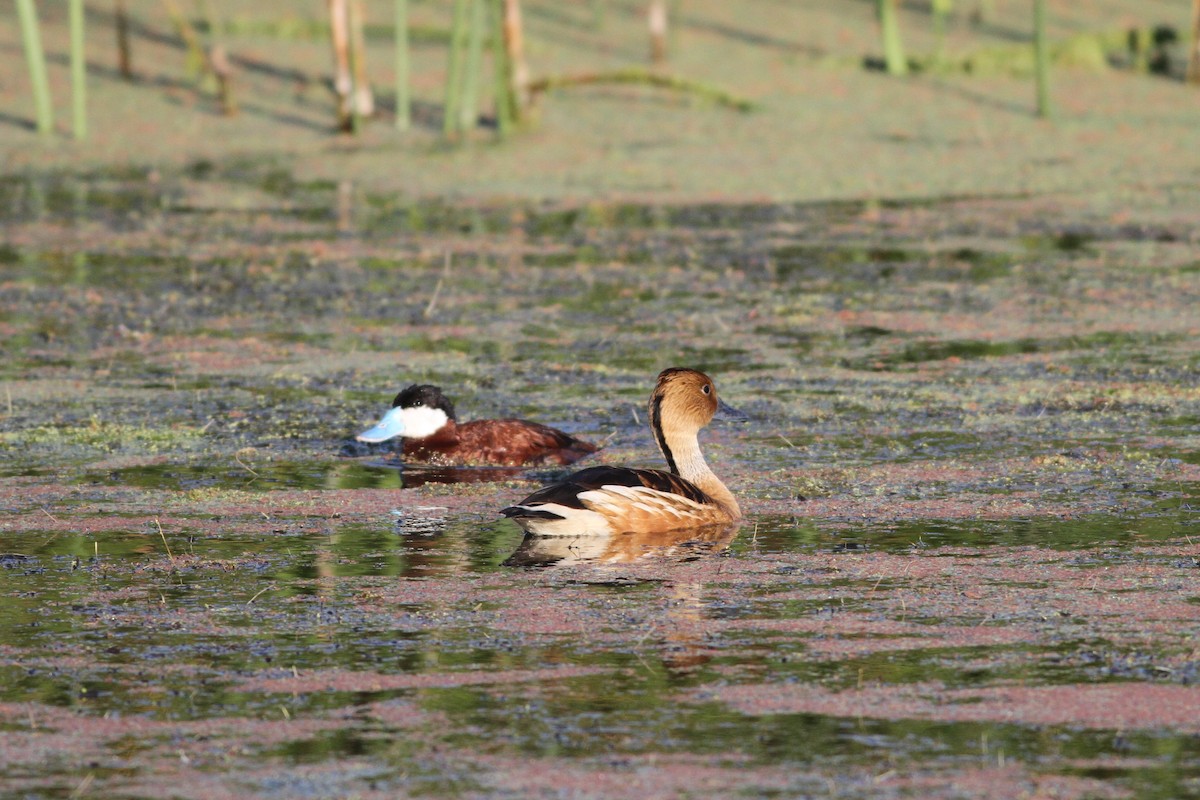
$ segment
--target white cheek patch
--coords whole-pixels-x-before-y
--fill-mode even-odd
[[[447,414],[442,410],[421,405],[414,407],[393,410],[400,412],[403,428],[402,435],[408,438],[424,438],[432,435],[445,426],[449,420]]]

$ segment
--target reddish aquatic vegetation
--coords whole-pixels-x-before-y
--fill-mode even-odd
[[[1009,800],[1020,797],[1062,800],[1077,798],[1089,800],[1125,800],[1136,796],[1133,792],[1122,789],[1104,780],[1071,775],[1045,774],[1032,765],[1023,764],[1005,755],[1002,749],[988,752],[980,750],[979,761],[1001,762],[1006,766],[964,768],[947,775],[932,771],[905,773],[890,770],[877,776],[878,791],[896,791],[924,796],[970,797],[979,800]],[[1120,769],[1133,764],[1110,760],[1102,769]]]
[[[1109,504],[1100,498],[1069,504],[1049,503],[1035,492],[1027,491],[1003,495],[962,493],[949,497],[920,500],[907,500],[893,497],[829,498],[815,498],[805,501],[802,505],[790,504],[785,509],[791,513],[800,513],[806,517],[847,523],[851,521],[881,523],[919,519],[969,520],[986,519],[1003,519],[1057,516],[1065,518],[1106,508]],[[757,511],[778,513],[775,505],[764,503]]]
[[[202,533],[206,530],[211,534],[225,533],[228,529],[211,520],[146,513],[140,516],[105,513],[93,516],[82,515],[97,510],[86,508],[69,510],[47,509],[41,518],[34,515],[23,516],[15,519],[7,529],[13,532],[71,533],[97,536],[101,542],[105,533],[144,533],[153,537],[153,541],[147,540],[147,551],[162,546],[158,531],[160,525],[168,537],[181,529],[191,533]]]
[[[554,759],[520,760],[493,755],[478,756],[474,760],[476,765],[486,771],[489,790],[527,797],[566,795],[606,798],[689,796],[699,793],[709,796],[720,796],[748,791],[749,787],[758,792],[786,792],[827,783],[777,767],[755,766],[748,763],[749,758],[733,753],[714,758],[669,754],[596,758],[573,764]]]
[[[506,671],[484,670],[460,672],[393,674],[331,670],[281,677],[262,676],[243,681],[239,688],[244,691],[286,693],[327,692],[370,692],[401,689],[446,688],[462,686],[515,684],[593,675],[605,670],[567,665],[540,670],[510,670]]]
[[[220,717],[183,721],[158,720],[140,716],[109,716],[80,713],[76,710],[33,703],[0,703],[0,717],[13,724],[28,725],[32,731],[44,731],[49,736],[79,734],[80,744],[86,747],[95,747],[97,743],[135,733],[154,735],[161,733],[165,735],[178,734],[199,738],[215,736],[234,728],[252,737],[260,737],[263,745],[286,741],[336,726],[336,720],[307,719],[283,720],[257,720],[240,717]]]
[[[5,789],[69,796],[86,779],[93,794],[178,797],[684,795],[1119,797],[1160,781],[1167,751],[1189,759],[1196,727],[1177,710],[1196,706],[1195,498],[1200,466],[1194,465],[1196,257],[1187,202],[1131,211],[1177,239],[1168,245],[1135,240],[1070,197],[956,201],[924,207],[713,209],[725,221],[676,224],[688,207],[653,208],[654,223],[623,227],[603,222],[618,206],[500,209],[523,217],[499,222],[480,206],[488,233],[454,218],[423,231],[380,198],[363,205],[364,227],[335,237],[318,189],[283,198],[252,186],[258,174],[240,179],[260,213],[171,214],[123,229],[15,221],[8,242],[19,252],[5,307],[21,368],[3,426],[16,435],[58,421],[76,431],[119,424],[187,434],[178,454],[171,442],[46,443],[12,454],[38,473],[0,480],[0,528],[14,543],[0,575],[9,639],[0,648]],[[610,441],[596,463],[661,466],[636,410],[648,375],[674,362],[705,367],[756,420],[706,432],[706,453],[750,514],[728,557],[498,570],[520,535],[495,512],[557,476],[539,471],[499,483],[401,488],[398,473],[334,455],[398,374],[441,382],[486,415],[553,415]],[[179,266],[130,271],[131,288],[84,270],[39,285],[38,318],[29,317],[25,263],[65,264],[71,247],[118,263],[127,256],[179,257]],[[1100,230],[1088,253],[1058,254],[1052,242],[1076,214]],[[121,485],[123,470],[186,467],[170,489]],[[1001,724],[1029,761],[1006,760],[970,726]],[[217,182],[182,180],[184,199],[217,195]],[[1151,732],[1145,741],[1109,746],[1119,728]],[[1043,353],[981,348],[1027,338]],[[448,251],[455,257],[436,304],[430,301]],[[1091,517],[1079,535],[1061,536],[1059,525]]]
[[[0,743],[0,752],[7,766],[6,784],[19,773],[36,774],[39,765],[56,758],[70,759],[83,767],[120,766],[133,770],[148,767],[157,772],[163,771],[188,773],[221,762],[225,746],[218,743],[232,737],[257,750],[339,728],[338,719],[290,719],[260,720],[235,717],[185,721],[166,721],[137,716],[103,716],[34,703],[0,703],[0,717],[7,725],[22,731],[20,736],[6,735]],[[119,743],[140,739],[145,745],[125,748]],[[161,747],[156,742],[173,742],[170,748]]]
[[[739,686],[706,687],[698,690],[705,699],[716,699],[751,715],[808,713],[845,717],[862,717],[886,719],[929,719],[942,721],[1015,723],[1038,725],[1059,725],[1103,729],[1168,729],[1189,733],[1200,732],[1200,721],[1194,712],[1200,700],[1200,687],[1127,682],[1119,683],[1025,687],[1003,685],[954,690],[938,683],[874,686],[836,691],[813,685],[744,684]]]

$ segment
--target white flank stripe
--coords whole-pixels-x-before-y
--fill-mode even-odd
[[[556,503],[537,506],[519,506],[533,510],[545,510],[568,515],[563,519],[524,518],[517,521],[525,530],[538,536],[566,536],[611,535],[613,531],[606,518],[594,511],[566,508]]]

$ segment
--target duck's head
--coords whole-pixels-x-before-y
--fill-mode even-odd
[[[652,429],[658,438],[660,432],[670,438],[674,435],[693,436],[715,418],[745,420],[747,415],[729,406],[719,399],[716,387],[711,378],[698,370],[674,367],[663,370],[659,375],[648,405]]]
[[[424,438],[432,435],[456,419],[453,403],[435,385],[414,385],[404,389],[396,395],[391,408],[375,426],[357,436],[357,440],[365,442],[382,442],[398,436],[409,438]]]

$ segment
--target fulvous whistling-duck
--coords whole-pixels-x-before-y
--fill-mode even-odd
[[[437,386],[414,384],[397,393],[391,409],[376,425],[355,437],[361,442],[381,442],[399,436],[404,437],[403,456],[406,460],[427,461],[439,464],[480,464],[514,466],[531,465],[567,465],[598,449],[595,445],[575,438],[559,430],[533,422],[515,419],[480,420],[458,423],[453,405]]]
[[[634,531],[665,531],[736,522],[742,515],[735,497],[707,465],[697,439],[698,432],[716,416],[745,420],[745,416],[719,400],[714,382],[704,373],[691,369],[670,368],[661,372],[648,404],[651,431],[671,471],[598,466],[576,472],[562,482],[541,489],[500,513],[515,520],[527,533],[544,536],[603,535]]]

